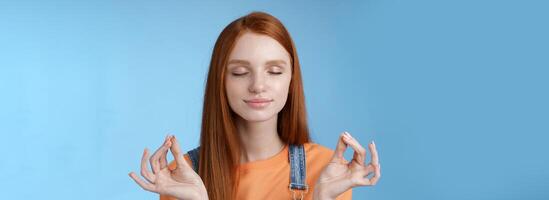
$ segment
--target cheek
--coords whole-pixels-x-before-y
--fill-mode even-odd
[[[285,80],[277,82],[276,87],[275,85],[277,96],[276,98],[280,99],[278,100],[283,100],[285,101],[288,95],[290,82],[290,77],[287,77]]]
[[[235,79],[227,78],[225,82],[225,91],[227,95],[227,98],[231,107],[235,108],[235,106],[237,106],[241,103],[242,99],[243,98],[247,96],[247,84],[246,80]]]
[[[227,97],[229,101],[230,104],[233,104],[240,99],[242,91],[242,84],[237,81],[228,79],[226,79],[225,86]]]

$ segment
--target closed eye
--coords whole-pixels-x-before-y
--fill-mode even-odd
[[[237,76],[243,76],[249,73],[247,72],[243,72],[245,73],[232,73],[232,75]],[[275,75],[279,75],[283,73],[281,72],[269,72],[269,74]]]
[[[245,73],[232,73],[232,75],[237,76],[242,76],[248,74],[248,72],[243,72]]]

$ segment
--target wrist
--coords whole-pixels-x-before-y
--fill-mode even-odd
[[[208,195],[206,190],[205,189],[201,189],[193,188],[197,191],[199,191],[196,193],[186,194],[185,197],[178,197],[174,199],[178,200],[208,200]]]
[[[325,191],[324,187],[317,185],[314,190],[313,193],[313,200],[333,200],[336,199],[331,197],[327,194],[326,193],[326,189]]]
[[[208,200],[208,194],[206,189],[204,187],[201,192],[200,192],[198,197],[194,199],[197,200]]]

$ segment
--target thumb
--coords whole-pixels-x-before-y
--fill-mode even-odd
[[[170,149],[173,154],[174,157],[178,168],[190,168],[189,164],[186,162],[181,151],[179,144],[175,136],[174,136],[171,138],[172,144],[170,148]]]

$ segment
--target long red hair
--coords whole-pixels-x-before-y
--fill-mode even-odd
[[[205,91],[200,141],[200,147],[199,174],[203,181],[208,192],[209,200],[230,200],[235,198],[238,178],[238,167],[240,160],[240,142],[237,130],[235,126],[235,114],[229,106],[225,89],[224,77],[229,56],[238,38],[245,32],[250,32],[267,35],[279,42],[291,56],[292,74],[288,97],[286,104],[278,114],[277,131],[282,141],[287,144],[302,144],[310,142],[309,132],[307,124],[304,94],[299,62],[296,49],[288,31],[278,19],[264,12],[253,12],[231,22],[220,34],[215,44],[210,64]]]

